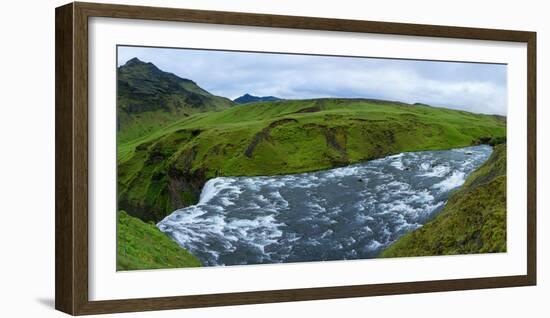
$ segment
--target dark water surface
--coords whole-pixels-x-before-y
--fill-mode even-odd
[[[483,145],[443,151],[428,151],[404,153],[375,160],[329,170],[292,175],[261,177],[220,177],[209,180],[204,186],[198,205],[177,210],[157,224],[158,228],[200,259],[205,266],[332,260],[372,258],[402,235],[419,227],[441,210],[452,191],[461,185],[469,174],[487,160],[492,151],[492,147]]]

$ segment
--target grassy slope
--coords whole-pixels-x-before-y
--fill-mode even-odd
[[[182,248],[170,238],[160,231],[155,225],[146,223],[125,213],[123,210],[118,213],[117,254],[117,270],[126,270],[149,269],[186,267],[196,267],[201,266],[200,261]]]
[[[265,102],[235,106],[222,111],[195,114],[148,134],[118,145],[118,169],[119,207],[144,220],[158,221],[174,209],[196,203],[203,184],[207,179],[218,176],[288,174],[325,169],[371,159],[398,152],[450,148],[470,145],[482,137],[505,137],[505,122],[496,117],[427,106],[365,100],[322,99],[312,100]]]
[[[464,185],[451,197],[443,210],[431,221],[420,228],[403,236],[381,254],[382,257],[422,256],[501,252],[506,252],[506,147],[504,144],[496,146],[492,155],[485,164],[469,176]]]

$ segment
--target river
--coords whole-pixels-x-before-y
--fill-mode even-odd
[[[493,150],[490,146],[482,145],[442,151],[409,152],[329,170],[290,175],[249,177],[220,177],[209,180],[203,188],[199,204],[177,210],[157,224],[158,228],[202,261],[205,266],[315,261],[373,258],[402,235],[421,226],[442,209],[452,191],[463,184],[467,176],[487,160]]]

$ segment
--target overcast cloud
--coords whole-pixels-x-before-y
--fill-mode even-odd
[[[286,99],[298,99],[323,97],[366,98],[373,98],[413,103],[417,102],[480,113],[506,115],[507,103],[506,65],[470,63],[424,61],[366,58],[298,55],[176,49],[129,47],[119,47],[118,56],[119,67],[135,56],[144,62],[151,62],[163,70],[194,81],[200,86],[213,94],[227,97],[233,99],[247,93],[258,96],[271,95]]]

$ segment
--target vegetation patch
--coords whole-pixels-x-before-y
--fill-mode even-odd
[[[131,216],[123,211],[119,211],[117,215],[118,220],[117,237],[117,270],[121,271],[130,270],[170,268],[191,267],[197,267],[201,266],[201,262],[165,234],[160,231],[154,224],[144,222],[137,218]]]

